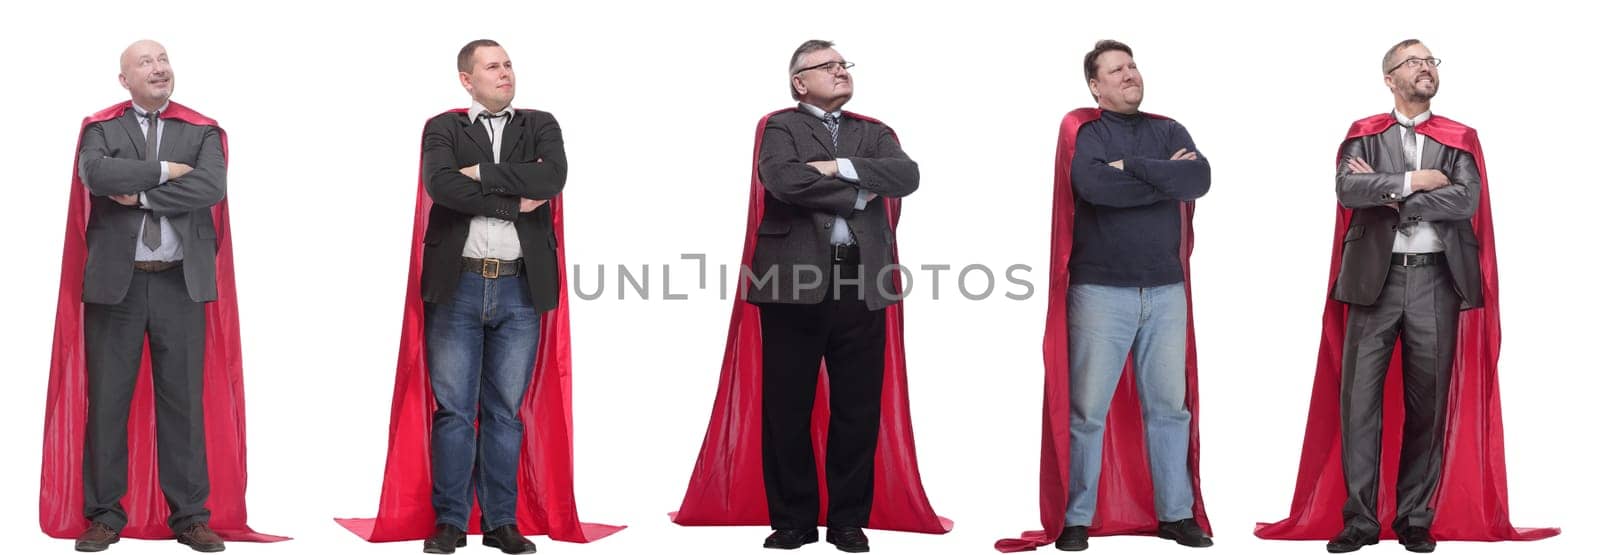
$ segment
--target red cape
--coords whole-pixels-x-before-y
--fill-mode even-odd
[[[583,543],[598,540],[620,530],[624,527],[579,522],[573,489],[570,332],[566,286],[562,200],[560,196],[550,201],[555,236],[560,297],[558,306],[542,315],[533,380],[520,409],[520,417],[527,425],[519,464],[517,526],[526,535],[547,535],[556,540]],[[435,514],[431,502],[430,436],[434,401],[426,365],[423,303],[421,293],[422,247],[432,201],[427,194],[419,166],[419,175],[408,281],[391,416],[388,452],[378,514],[376,518],[336,519],[343,527],[371,542],[421,540],[431,534],[435,526]],[[479,533],[479,510],[474,499],[468,533]],[[465,113],[464,109],[453,109],[445,113]]]
[[[1416,126],[1418,132],[1444,145],[1473,154],[1481,177],[1480,203],[1471,223],[1479,238],[1484,307],[1463,312],[1459,319],[1457,349],[1450,386],[1441,481],[1434,500],[1436,515],[1431,531],[1437,539],[1486,541],[1543,539],[1560,533],[1557,528],[1515,528],[1510,524],[1505,477],[1504,450],[1496,372],[1501,340],[1498,279],[1488,180],[1482,149],[1475,129],[1437,115]],[[1340,381],[1348,305],[1329,297],[1325,304],[1322,335],[1298,479],[1289,517],[1276,523],[1258,523],[1254,534],[1265,539],[1328,540],[1343,528],[1342,507],[1348,497],[1342,469],[1340,423]],[[1377,511],[1381,524],[1394,520],[1396,479],[1404,413],[1401,360],[1396,351],[1385,386],[1382,452]],[[1351,209],[1338,208],[1330,267],[1329,291],[1336,280],[1342,261],[1342,239],[1352,217]],[[1397,122],[1388,112],[1354,122],[1345,140],[1378,134]],[[1393,538],[1395,534],[1384,525],[1382,538]]]
[[[1040,476],[1040,518],[1044,530],[1025,531],[1020,538],[998,540],[994,547],[1001,552],[1025,551],[1053,543],[1063,530],[1069,479],[1070,413],[1067,294],[1070,283],[1069,265],[1073,241],[1075,201],[1071,181],[1071,167],[1080,127],[1101,118],[1101,109],[1081,108],[1068,113],[1060,124],[1055,172],[1048,308],[1043,347],[1045,370]],[[1096,516],[1089,535],[1154,535],[1158,522],[1154,506],[1154,494],[1144,442],[1144,430],[1130,356],[1108,411]],[[1193,202],[1182,202],[1180,252],[1188,309],[1186,404],[1191,416],[1189,466],[1195,503],[1192,511],[1199,524],[1210,534],[1210,524],[1203,506],[1199,477],[1199,410],[1195,337],[1189,260],[1193,249]]]
[[[47,399],[40,493],[40,527],[51,538],[74,538],[89,526],[83,515],[83,451],[87,405],[82,290],[87,251],[85,238],[92,197],[80,179],[75,150]],[[205,303],[206,323],[203,397],[210,496],[206,505],[211,512],[209,525],[228,541],[281,541],[289,538],[255,533],[246,523],[245,491],[246,485],[245,412],[237,301],[227,203],[226,199],[211,208],[219,246],[216,259],[217,301]],[[121,533],[124,538],[165,539],[174,537],[166,522],[170,512],[158,483],[155,422],[147,343],[128,419],[129,487],[122,501],[129,520]],[[199,126],[217,126],[217,122],[175,102],[159,116]],[[128,100],[85,117],[79,134],[91,124],[120,118],[132,104]],[[227,157],[227,133],[221,132],[223,151]]]
[[[679,525],[770,525],[763,477],[761,421],[762,339],[758,306],[744,301],[741,294],[735,298],[719,385],[708,429],[681,508],[669,516]],[[886,307],[886,340],[880,435],[876,451],[873,499],[868,528],[942,534],[949,531],[954,523],[935,514],[925,494],[917,465],[908,398],[903,325],[903,302]],[[769,118],[792,108],[765,115],[756,128],[749,211],[741,268],[750,266],[756,243],[756,230],[763,217],[765,189],[760,180],[758,163],[763,130]],[[819,380],[812,422],[812,434],[821,498],[820,507],[827,508],[827,491],[823,464],[829,414],[827,378],[825,371]],[[898,226],[899,199],[883,198],[891,226]],[[875,123],[880,121],[846,111],[845,116]],[[819,525],[825,524],[825,515],[818,514]]]

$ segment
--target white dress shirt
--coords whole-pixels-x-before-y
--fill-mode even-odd
[[[521,258],[522,254],[520,241],[514,222],[493,217],[475,216],[470,220],[468,237],[462,253],[463,257],[511,260]],[[484,126],[492,145],[493,162],[480,165],[480,177],[482,165],[491,165],[501,160],[502,137],[506,126],[514,116],[514,110],[509,106],[500,112],[480,119],[479,114],[488,112],[484,106],[475,101],[466,113],[473,125]]]
[[[835,216],[830,241],[833,245],[847,245],[855,243],[855,239],[849,228],[846,218],[839,216]],[[852,161],[847,158],[836,158],[839,178],[850,183],[859,183],[859,178]],[[863,189],[858,188],[854,210],[863,210],[871,197],[871,193]],[[799,106],[812,115],[820,119],[827,115],[821,108],[802,102]],[[842,130],[842,110],[837,110],[831,113]]]
[[[1395,253],[1424,253],[1443,252],[1444,245],[1433,224],[1426,221],[1414,223],[1410,234],[1396,233],[1393,249]],[[1415,146],[1416,158],[1408,161],[1410,168],[1421,168],[1424,147],[1431,139],[1420,133],[1415,133],[1417,142]],[[1431,111],[1426,111],[1413,118],[1407,118],[1396,110],[1394,117],[1403,125],[1418,125],[1431,117]],[[1408,171],[1405,175],[1401,194],[1403,198],[1410,197],[1413,193],[1411,182],[1414,171]],[[1405,133],[1402,128],[1402,138]]]
[[[149,249],[142,240],[136,241],[135,261],[177,261],[183,259],[183,254],[181,238],[177,235],[168,218],[158,217],[161,241],[159,248],[153,250]],[[147,136],[149,123],[148,112],[135,103],[131,106],[135,112],[142,136]],[[165,122],[158,117],[156,120],[157,152],[149,154],[147,158],[158,159],[159,146],[164,134]],[[169,179],[168,163],[161,160],[158,186],[166,183]],[[139,192],[139,208],[148,209],[145,192]],[[143,236],[145,220],[141,219],[138,238]],[[157,112],[165,112],[171,104],[168,102],[158,109]]]

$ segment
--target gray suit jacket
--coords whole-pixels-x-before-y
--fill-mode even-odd
[[[216,300],[216,265],[217,237],[210,209],[224,198],[226,191],[226,169],[220,128],[212,126],[197,126],[174,119],[165,119],[157,158],[145,161],[145,140],[134,110],[130,108],[122,116],[85,127],[78,155],[79,177],[93,197],[86,231],[87,255],[84,278],[83,302],[116,305],[125,297],[131,280],[138,235],[145,210],[120,204],[106,197],[144,192],[150,212],[168,219],[183,246],[183,270],[190,299],[199,302]],[[160,184],[160,161],[178,162],[194,167],[190,173]]]
[[[837,152],[829,131],[820,119],[798,109],[772,115],[765,124],[759,155],[759,174],[765,189],[765,208],[750,269],[755,277],[744,294],[747,301],[757,303],[816,304],[832,294],[831,280],[827,278],[832,266],[830,239],[836,215],[845,217],[860,250],[864,296],[868,308],[876,311],[898,301],[899,293],[885,269],[893,263],[890,248],[895,240],[882,199],[904,197],[919,188],[919,167],[902,150],[891,130],[883,124],[847,116],[841,120]],[[835,160],[849,157],[858,174],[859,184],[820,174],[806,162]],[[855,207],[858,188],[879,195],[858,212]],[[882,273],[882,285],[874,284]]]
[[[1331,295],[1335,300],[1358,305],[1375,305],[1387,278],[1397,227],[1402,222],[1431,222],[1445,247],[1445,258],[1463,310],[1482,306],[1482,278],[1478,260],[1479,244],[1470,221],[1478,206],[1481,180],[1475,160],[1470,153],[1444,146],[1431,139],[1424,141],[1421,169],[1438,169],[1449,177],[1450,185],[1431,191],[1415,193],[1404,199],[1399,211],[1389,208],[1388,203],[1399,202],[1405,174],[1409,166],[1403,155],[1403,127],[1395,124],[1381,133],[1348,140],[1342,147],[1336,178],[1337,195],[1341,205],[1354,211],[1343,241],[1343,254],[1340,272]],[[1352,157],[1359,157],[1371,164],[1376,173],[1364,174],[1351,173],[1344,162]]]

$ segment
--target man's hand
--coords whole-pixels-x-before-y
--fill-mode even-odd
[[[536,200],[525,198],[520,198],[519,211],[521,213],[527,213],[535,210],[549,201],[547,200]]]
[[[1421,192],[1435,190],[1450,185],[1449,178],[1437,169],[1427,169],[1425,170],[1418,170],[1411,172],[1411,184],[1413,192]]]
[[[475,165],[463,168],[459,170],[465,176],[475,181],[481,181],[479,171],[479,165],[475,163]]]
[[[1171,156],[1170,160],[1197,160],[1198,156],[1197,152],[1189,151],[1185,148],[1181,148]]]
[[[1360,174],[1375,173],[1375,171],[1369,164],[1359,157],[1353,157],[1346,161],[1346,168],[1352,173]]]
[[[1108,163],[1108,165],[1118,170],[1124,170],[1124,165],[1123,160],[1119,160]]]
[[[829,160],[827,161],[822,161],[808,162],[807,164],[815,169],[824,176],[835,177],[838,175],[838,165],[836,160]]]
[[[109,198],[114,201],[125,206],[136,207],[139,205],[139,194],[128,194],[126,195],[110,195]]]
[[[168,179],[170,180],[179,178],[189,173],[194,169],[190,166],[182,163],[167,161]]]

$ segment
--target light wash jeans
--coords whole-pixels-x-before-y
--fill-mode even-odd
[[[1071,432],[1069,496],[1065,524],[1069,526],[1089,526],[1093,524],[1100,478],[1107,411],[1128,358],[1131,354],[1145,429],[1145,440],[1154,489],[1156,514],[1160,522],[1192,518],[1193,494],[1188,466],[1190,414],[1186,407],[1187,305],[1183,283],[1152,287],[1119,287],[1077,283],[1068,288],[1070,342]]]

